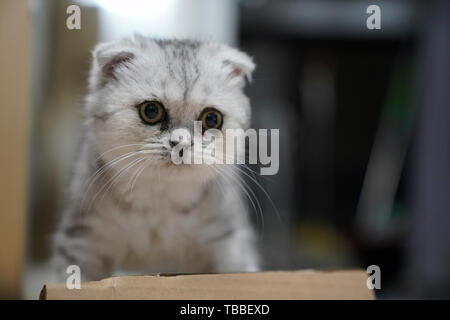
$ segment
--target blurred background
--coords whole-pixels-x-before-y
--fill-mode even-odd
[[[97,42],[114,40],[136,32],[155,37],[191,37],[224,42],[240,48],[253,56],[257,66],[253,83],[246,88],[253,107],[253,128],[280,128],[280,169],[278,175],[256,177],[265,191],[249,180],[263,208],[265,229],[256,218],[265,270],[366,268],[377,264],[381,270],[381,289],[376,291],[377,298],[450,298],[450,5],[450,1],[250,0],[79,0],[75,1],[33,0],[27,3],[30,30],[29,169],[24,259],[22,264],[21,297],[37,298],[47,267],[50,237],[57,223],[80,135],[83,102],[92,49]],[[67,7],[73,3],[81,7],[81,30],[70,30],[66,27]],[[368,30],[366,7],[376,3],[381,9],[381,30]]]

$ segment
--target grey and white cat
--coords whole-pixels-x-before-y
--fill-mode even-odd
[[[207,129],[248,128],[251,112],[249,100],[243,92],[246,78],[250,79],[254,66],[251,58],[244,53],[225,45],[187,40],[156,40],[137,35],[120,41],[98,45],[94,51],[85,110],[84,137],[71,182],[67,206],[53,241],[53,263],[60,281],[66,279],[66,266],[75,264],[80,267],[83,280],[96,280],[113,275],[115,271],[130,270],[146,273],[165,272],[218,272],[255,271],[260,269],[254,234],[236,178],[238,172],[233,165],[176,165],[171,160],[171,151],[177,142],[170,139],[173,130],[183,128],[192,132],[195,120],[200,120]]]

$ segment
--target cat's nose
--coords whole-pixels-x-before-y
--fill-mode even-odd
[[[179,144],[179,141],[171,140],[170,139],[169,144],[172,148]]]
[[[180,141],[174,140],[169,140],[169,144],[171,148],[173,148],[180,143]],[[189,146],[189,145],[193,146],[193,141],[187,142],[181,141],[184,147],[185,146]]]

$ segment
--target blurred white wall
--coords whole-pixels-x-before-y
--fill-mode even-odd
[[[110,41],[119,39],[137,32],[149,36],[167,38],[171,37],[186,38],[193,38],[227,43],[234,46],[237,40],[238,20],[238,0],[121,0],[77,0],[82,5],[99,6],[99,21],[100,25],[99,36],[99,41]]]

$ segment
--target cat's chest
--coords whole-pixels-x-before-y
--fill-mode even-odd
[[[146,264],[156,268],[154,271],[158,272],[158,265],[164,266],[163,270],[166,270],[169,264],[180,259],[184,259],[184,255],[204,251],[206,240],[213,219],[209,219],[216,214],[207,209],[208,205],[202,202],[194,209],[188,212],[184,212],[171,206],[161,205],[147,208],[140,212],[130,212],[126,215],[121,215],[121,221],[123,237],[127,244],[127,263],[139,265]]]
[[[132,191],[127,193],[120,190],[115,190],[115,195],[111,194],[107,208],[108,215],[112,214],[108,219],[112,218],[115,225],[120,226],[120,238],[127,250],[126,261],[130,264],[141,265],[145,262],[152,266],[157,266],[165,261],[164,269],[170,261],[177,261],[186,254],[205,251],[208,243],[207,239],[214,235],[216,231],[214,226],[219,211],[215,210],[216,192],[209,186],[192,183],[178,183],[174,184],[150,183],[144,181],[135,185]]]
[[[207,199],[210,189],[205,185],[188,182],[167,182],[142,180],[142,182],[138,183],[131,189],[124,189],[118,190],[121,197],[129,209],[146,213],[150,213],[153,215],[165,215],[170,212],[177,213],[186,213],[194,209]]]
[[[199,232],[208,220],[208,216],[215,214],[212,204],[211,189],[200,186],[184,184],[150,184],[142,183],[134,187],[132,192],[118,198],[112,199],[110,204],[115,210],[117,219],[120,219],[119,224],[123,226],[123,230],[127,237],[136,243],[141,243],[166,246],[179,240],[182,244]]]

